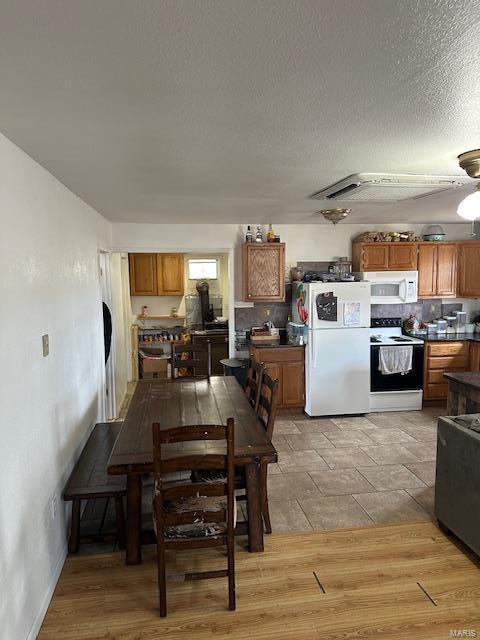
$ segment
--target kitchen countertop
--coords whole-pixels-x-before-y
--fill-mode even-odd
[[[480,333],[475,333],[451,334],[435,335],[435,334],[424,336],[414,336],[421,339],[426,342],[450,342],[465,341],[480,342]]]
[[[480,390],[480,373],[476,372],[461,372],[457,373],[453,372],[448,372],[444,374],[444,377],[455,382],[469,386]]]

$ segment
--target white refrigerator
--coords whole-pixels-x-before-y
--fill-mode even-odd
[[[324,416],[367,413],[369,409],[370,381],[370,282],[329,283],[316,282],[312,283],[292,283],[292,318],[295,323],[305,324],[307,328],[305,363],[306,392],[305,411],[309,416]]]

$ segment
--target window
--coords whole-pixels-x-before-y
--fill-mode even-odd
[[[216,259],[188,259],[188,278],[191,280],[216,280],[218,277],[218,263]]]

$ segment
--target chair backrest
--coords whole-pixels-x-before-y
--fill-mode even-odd
[[[265,371],[263,376],[258,405],[257,414],[262,423],[263,423],[269,437],[272,438],[277,409],[279,386],[279,381],[274,379]]]
[[[259,401],[262,382],[265,369],[264,365],[252,357],[250,359],[247,374],[247,378],[244,389],[248,398],[255,410],[257,410]]]
[[[179,427],[162,430],[159,423],[152,424],[153,440],[154,480],[155,486],[154,505],[158,539],[163,540],[165,527],[189,524],[194,525],[199,522],[224,522],[233,532],[234,522],[235,498],[234,494],[235,484],[234,419],[229,418],[226,425],[196,425]],[[214,479],[208,482],[191,482],[190,478],[166,485],[163,481],[166,474],[185,471],[205,470],[204,469],[218,470],[224,472],[219,474],[218,480]],[[193,511],[186,510],[170,512],[165,510],[165,504],[171,501],[194,497],[199,499]],[[201,499],[213,496],[227,496],[227,509],[209,511],[208,506],[202,508]],[[189,448],[188,443],[200,441],[219,441],[210,444],[213,450],[207,447],[203,450]]]
[[[184,375],[178,376],[180,378],[210,378],[211,374],[211,345],[209,340],[205,343],[197,344],[190,344],[172,343],[171,370],[172,379],[176,377],[176,370],[183,370]]]

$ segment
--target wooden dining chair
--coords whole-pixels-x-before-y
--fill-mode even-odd
[[[172,379],[197,378],[205,378],[210,379],[211,375],[211,345],[209,341],[205,343],[199,344],[188,344],[172,343],[171,366],[171,373]],[[176,372],[183,370],[184,375],[176,376]]]
[[[227,545],[227,570],[186,573],[185,580],[194,580],[228,576],[229,610],[235,610],[235,585],[234,534],[236,506],[234,491],[235,473],[234,450],[234,419],[229,417],[226,425],[193,425],[161,430],[159,423],[153,423],[154,495],[153,513],[157,544],[157,552],[160,616],[165,617],[167,613],[165,551],[169,549],[183,549],[200,548]],[[193,482],[187,480],[170,483],[164,481],[165,474],[205,469],[220,471],[219,479],[208,482]],[[221,453],[211,449],[189,451],[185,444],[182,451],[169,451],[168,443],[185,443],[204,440],[217,440]]]
[[[255,358],[251,357],[249,363],[247,374],[247,378],[244,389],[247,396],[254,409],[257,410],[260,394],[263,376],[264,374],[265,368],[263,364],[258,362]]]
[[[263,375],[257,410],[257,414],[260,420],[263,424],[269,438],[272,439],[277,410],[279,387],[279,381],[273,379],[266,371]],[[259,472],[259,478],[261,505],[266,532],[271,534],[272,530],[269,511],[268,498],[267,482],[268,464],[261,464]]]

